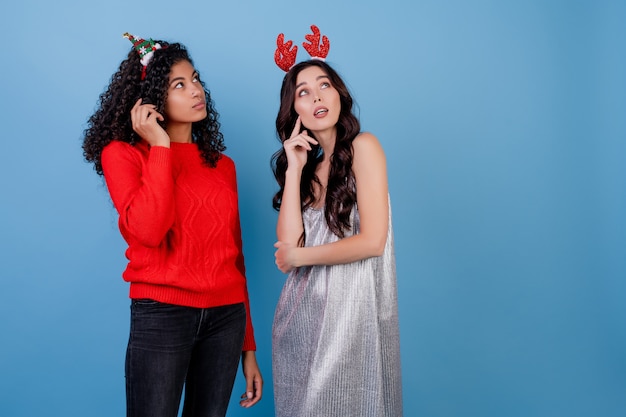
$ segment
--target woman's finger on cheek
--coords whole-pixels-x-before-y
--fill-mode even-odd
[[[294,128],[292,132],[291,137],[293,137],[298,134],[301,127],[301,119],[299,115],[294,126]]]

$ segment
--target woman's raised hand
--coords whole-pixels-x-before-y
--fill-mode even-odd
[[[305,166],[307,159],[307,152],[312,149],[311,144],[317,144],[318,142],[313,138],[308,135],[306,130],[300,132],[301,126],[301,120],[298,116],[291,137],[283,142],[283,146],[287,157],[288,164],[288,168],[294,168],[301,170]]]
[[[161,146],[170,147],[170,139],[167,133],[157,122],[165,120],[162,115],[156,111],[156,107],[151,104],[141,104],[142,99],[139,99],[135,104],[131,110],[131,115],[132,127],[135,132],[144,139],[152,146]]]

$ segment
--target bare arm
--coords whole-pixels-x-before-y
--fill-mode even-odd
[[[278,217],[276,233],[279,241],[287,242],[296,246],[303,232],[303,227],[301,205],[300,185],[302,170],[306,163],[307,159],[307,152],[311,150],[311,144],[317,143],[314,139],[308,136],[306,131],[300,132],[301,125],[300,118],[298,118],[293,131],[291,137],[282,144],[287,155],[288,165],[285,177],[285,185]]]
[[[278,217],[276,233],[279,240],[297,245],[299,239],[303,232],[303,225],[300,198],[300,183],[302,170],[292,169],[287,169],[282,199]]]
[[[276,263],[281,271],[287,272],[295,267],[315,265],[330,265],[348,263],[375,256],[381,256],[385,246],[388,230],[389,213],[388,198],[388,190],[385,155],[380,143],[374,135],[367,133],[363,133],[356,138],[353,143],[354,152],[353,167],[356,181],[358,206],[361,226],[360,233],[332,243],[311,247],[298,248],[290,242],[279,240],[276,244]]]

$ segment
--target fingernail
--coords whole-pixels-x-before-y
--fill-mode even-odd
[[[247,392],[247,396],[249,400],[250,399],[253,397],[253,393],[251,392]]]

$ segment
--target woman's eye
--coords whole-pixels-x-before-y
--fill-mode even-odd
[[[195,82],[199,82],[199,76],[195,76],[194,78],[193,76],[192,82],[197,83]]]
[[[175,84],[174,88],[177,89],[181,88],[183,87],[183,83],[181,82],[179,82]]]
[[[326,82],[324,83],[322,83],[320,88],[324,89],[330,87],[330,84]]]
[[[306,90],[301,90],[298,94],[299,97],[301,97],[308,94],[308,91]]]

